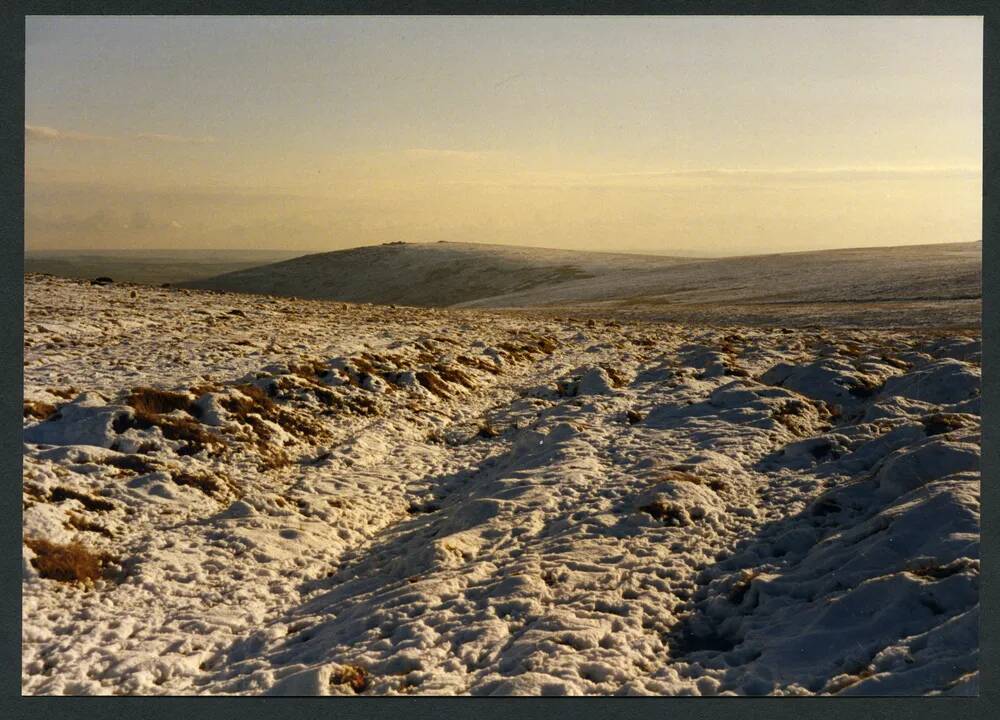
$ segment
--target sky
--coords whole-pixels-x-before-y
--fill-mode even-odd
[[[711,256],[979,240],[981,223],[982,18],[973,17],[28,17],[26,23],[26,249],[275,249],[322,251],[387,242],[461,241],[612,251]]]

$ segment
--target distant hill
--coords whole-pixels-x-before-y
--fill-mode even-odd
[[[535,290],[543,297],[552,288],[615,277],[623,277],[663,270],[695,261],[688,258],[585,252],[512,246],[462,243],[409,244],[393,243],[311,255],[186,283],[184,287],[369,303],[440,306],[482,302],[504,305],[503,298]]]
[[[916,303],[978,300],[981,296],[981,242],[834,250],[711,259],[701,259],[573,251],[467,243],[408,244],[394,243],[305,256],[184,283],[185,287],[368,303],[503,308],[552,307],[659,308],[682,306],[727,305],[732,306],[861,303]]]
[[[25,253],[24,266],[25,272],[44,273],[63,277],[89,279],[99,276],[109,276],[115,281],[157,285],[211,277],[224,273],[271,263],[301,254],[287,251],[254,250],[95,250],[29,251]]]

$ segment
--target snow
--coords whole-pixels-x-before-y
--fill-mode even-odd
[[[974,694],[978,692],[980,347],[978,332],[686,325],[635,318],[577,318],[544,313],[378,306],[123,285],[106,286],[28,275],[25,290],[25,400],[56,407],[53,418],[24,417],[24,533],[59,543],[75,540],[115,558],[106,577],[86,586],[41,578],[24,546],[22,690],[25,694],[542,695]],[[186,393],[188,405],[141,423],[127,398],[143,386]]]

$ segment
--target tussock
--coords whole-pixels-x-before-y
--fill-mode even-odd
[[[200,417],[201,409],[195,404],[187,393],[171,392],[148,387],[140,387],[132,390],[125,402],[135,409],[137,416],[141,415],[147,417],[171,413],[180,409],[193,417]]]
[[[91,521],[84,517],[76,514],[69,514],[67,521],[69,526],[80,531],[93,532],[100,534],[108,538],[112,538],[113,534],[108,528],[95,522]]]
[[[48,499],[52,502],[61,502],[65,500],[76,500],[82,504],[87,510],[96,511],[110,511],[115,509],[115,505],[113,502],[92,496],[85,493],[61,486],[51,489]]]
[[[448,385],[433,372],[424,370],[414,373],[419,384],[433,394],[443,398],[447,398],[451,396],[451,391]]]
[[[181,486],[189,486],[197,489],[209,496],[220,494],[224,487],[223,483],[217,478],[207,475],[202,475],[185,472],[181,472],[171,475],[173,482]]]
[[[57,544],[41,538],[25,538],[24,542],[36,555],[31,561],[32,566],[36,569],[41,577],[68,583],[90,583],[100,578],[106,566],[110,561],[110,557],[102,553],[96,553],[77,541],[66,544]]]
[[[352,665],[343,665],[330,675],[329,683],[332,685],[347,685],[356,693],[362,693],[367,687],[369,683],[369,674],[367,670],[360,666]]]
[[[23,414],[25,418],[34,418],[44,420],[53,416],[57,410],[56,406],[50,403],[39,401],[33,401],[25,400],[23,404]]]

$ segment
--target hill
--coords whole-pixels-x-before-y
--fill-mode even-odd
[[[979,324],[981,288],[981,242],[834,250],[724,258],[711,260],[645,255],[601,253],[466,243],[410,244],[399,243],[310,255],[185,283],[190,288],[381,304],[494,308],[545,308],[621,312],[696,322],[783,322],[798,324],[814,320],[841,325]]]

